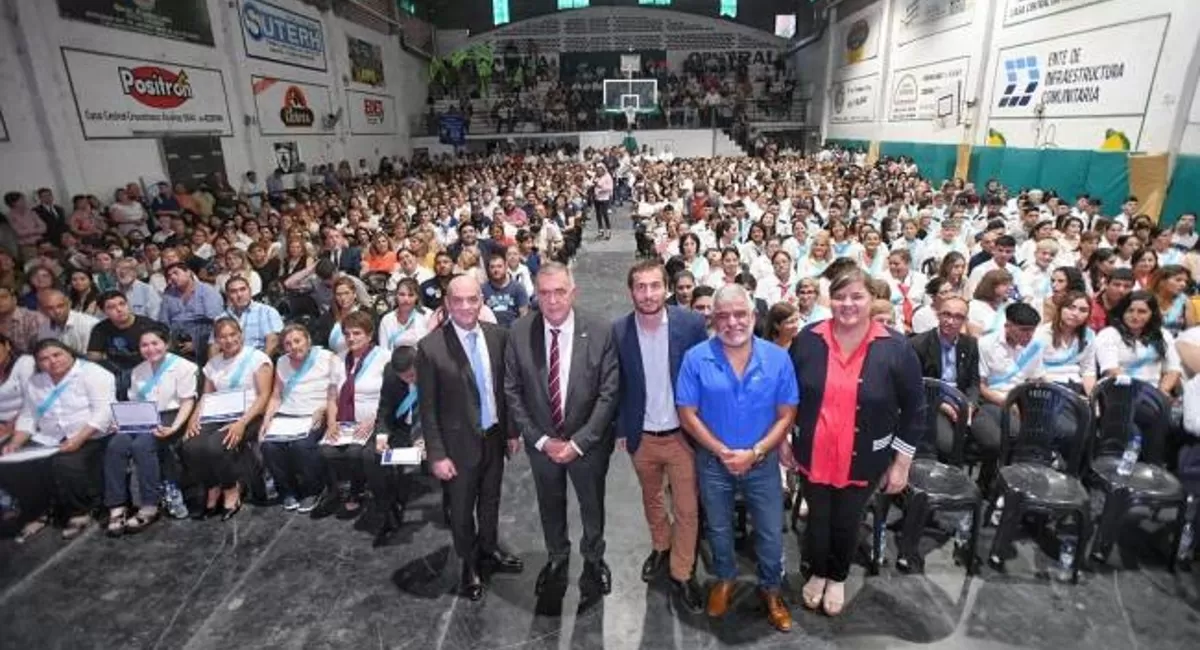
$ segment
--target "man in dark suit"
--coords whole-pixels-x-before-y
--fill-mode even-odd
[[[549,561],[539,574],[536,591],[540,596],[549,584],[558,592],[565,585],[570,549],[567,526],[567,478],[574,486],[584,528],[580,550],[586,562],[580,584],[597,588],[602,595],[611,592],[611,573],[604,559],[605,481],[614,441],[611,426],[619,388],[618,361],[609,323],[574,310],[576,290],[569,268],[549,261],[540,268],[535,285],[540,311],[521,317],[512,327],[505,357],[505,388],[510,418],[525,441],[532,470]]]
[[[668,286],[666,270],[658,259],[639,262],[630,269],[627,281],[635,311],[613,323],[613,336],[618,353],[620,370],[620,395],[616,424],[617,447],[630,452],[642,491],[644,512],[649,526],[653,548],[642,568],[642,581],[649,582],[669,563],[672,592],[687,610],[699,613],[704,600],[692,577],[699,527],[695,456],[690,437],[681,430],[675,403],[674,387],[685,351],[708,338],[704,318],[685,308],[664,306]],[[675,518],[672,526],[663,497],[664,478],[668,480]]]
[[[37,192],[38,204],[32,209],[47,226],[46,238],[57,245],[61,236],[67,230],[66,218],[67,214],[61,206],[56,205],[52,191],[48,188],[40,188]]]
[[[504,358],[507,334],[504,329],[478,321],[482,303],[481,287],[473,277],[463,274],[449,283],[445,304],[450,322],[423,338],[418,348],[417,377],[421,425],[432,472],[443,484],[449,506],[451,528],[456,552],[463,561],[459,594],[476,601],[482,598],[484,589],[480,568],[503,572],[519,572],[524,568],[521,560],[498,546],[498,524],[501,483],[506,454],[519,450],[519,438],[508,436],[506,400],[503,392]]]
[[[361,250],[357,247],[349,246],[344,234],[338,228],[326,227],[322,233],[323,243],[321,258],[329,260],[334,263],[336,270],[358,277],[360,274],[362,262]]]
[[[942,380],[955,385],[966,397],[972,409],[978,404],[980,393],[979,358],[978,342],[975,338],[962,332],[968,313],[968,303],[960,297],[954,296],[942,300],[937,313],[938,327],[910,338],[921,363],[923,376]],[[951,455],[953,443],[953,428],[955,413],[948,405],[941,405],[942,416],[937,419],[936,441],[939,454],[945,459]]]

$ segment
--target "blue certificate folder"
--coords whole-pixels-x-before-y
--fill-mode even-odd
[[[118,432],[129,434],[153,434],[159,425],[160,421],[156,403],[147,401],[130,401],[128,402],[118,402],[111,404],[113,419]]]

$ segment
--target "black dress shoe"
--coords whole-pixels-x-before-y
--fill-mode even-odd
[[[220,518],[222,522],[228,521],[238,514],[242,508],[242,503],[240,500],[233,508],[229,509],[225,509]]]
[[[683,580],[683,581],[671,579],[672,591],[678,602],[690,613],[699,613],[704,608],[704,598],[700,590],[693,579]]]
[[[522,572],[524,567],[523,562],[520,558],[515,555],[501,549],[497,549],[482,556],[483,561],[487,563],[494,572],[501,573],[518,573]]]
[[[566,558],[561,560],[549,560],[540,572],[537,579],[535,590],[535,594],[540,596],[550,584],[565,583],[569,562]]]
[[[664,551],[652,550],[650,554],[644,562],[641,572],[641,579],[645,582],[651,582],[667,563],[669,559],[669,550]]]
[[[611,572],[606,563],[602,559],[594,562],[585,562],[584,570],[581,576],[581,581],[588,581],[598,588],[602,594],[607,595],[611,592],[612,583]]]
[[[482,599],[484,594],[484,589],[482,581],[473,563],[468,561],[464,561],[460,578],[459,595],[472,601],[478,601]]]
[[[311,519],[323,519],[335,514],[340,510],[341,506],[340,500],[336,495],[325,494],[320,499],[317,505],[310,513]]]
[[[381,521],[376,531],[373,542],[373,547],[378,548],[386,546],[392,534],[398,531],[403,520],[404,512],[402,508],[398,505],[394,505],[385,511],[381,517]]]

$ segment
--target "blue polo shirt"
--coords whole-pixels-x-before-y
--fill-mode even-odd
[[[677,406],[697,408],[699,416],[715,436],[731,449],[748,449],[764,438],[776,420],[776,408],[781,405],[796,406],[799,402],[799,390],[793,366],[787,351],[758,337],[753,339],[750,359],[741,378],[737,377],[725,354],[723,345],[717,336],[687,350],[678,376],[675,394]]]

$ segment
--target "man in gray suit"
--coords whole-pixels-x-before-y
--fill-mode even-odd
[[[611,572],[604,561],[605,481],[614,442],[612,427],[619,387],[618,361],[609,323],[574,310],[576,288],[569,268],[557,263],[545,263],[539,270],[535,285],[540,312],[528,314],[514,323],[506,350],[504,387],[510,419],[524,440],[530,459],[549,560],[538,576],[536,592],[540,596],[548,585],[565,586],[570,550],[567,525],[567,481],[569,476],[579,503],[584,535],[579,549],[586,562],[580,584],[596,588],[602,595],[611,591]]]

